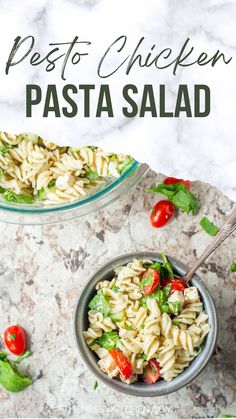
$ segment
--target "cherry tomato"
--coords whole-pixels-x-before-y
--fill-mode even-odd
[[[149,359],[148,365],[145,367],[143,377],[143,381],[148,384],[154,384],[160,377],[160,367],[158,363],[155,359],[151,359],[150,361]]]
[[[14,326],[10,326],[5,330],[4,335],[4,339],[6,347],[15,355],[21,355],[25,352],[26,348],[26,336],[24,330],[18,325],[12,325]]]
[[[111,355],[117,366],[122,376],[127,380],[133,375],[133,372],[130,360],[121,352],[117,350],[113,349],[111,350],[109,350],[109,354]]]
[[[175,291],[185,292],[184,291],[186,284],[184,280],[180,278],[174,278],[172,279],[164,280],[162,283],[162,288],[163,288],[168,285],[171,285],[170,291],[170,295],[171,294]]]
[[[170,201],[166,200],[161,200],[155,205],[150,216],[151,225],[156,228],[158,228],[164,226],[174,214],[175,208],[173,204]]]
[[[156,269],[152,269],[152,268],[147,270],[143,273],[142,278],[141,284],[143,285],[143,290],[144,294],[148,295],[153,293],[158,286],[160,282],[160,277],[159,273]]]
[[[174,177],[167,177],[164,181],[163,183],[166,184],[170,184],[181,183],[186,186],[187,189],[190,189],[191,185],[190,181],[188,180],[179,179]]]

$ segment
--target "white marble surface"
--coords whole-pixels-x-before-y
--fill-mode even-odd
[[[236,34],[235,30],[236,4],[235,0],[180,0],[38,0],[34,2],[30,0],[21,0],[20,5],[17,0],[0,1],[1,24],[0,97],[0,129],[11,132],[34,131],[60,144],[78,143],[89,144],[99,144],[109,150],[130,153],[139,160],[147,162],[157,171],[180,177],[204,180],[217,186],[226,194],[235,200],[236,196],[236,159],[235,98],[236,94],[235,73],[235,62]],[[71,119],[50,117],[42,118],[42,105],[35,113],[33,119],[25,118],[25,83],[35,83],[44,86],[50,83],[57,83],[58,91],[64,85],[57,70],[51,73],[45,73],[45,66],[29,67],[29,58],[17,66],[12,67],[8,76],[4,76],[5,63],[16,35],[24,37],[30,34],[34,35],[36,40],[34,51],[48,52],[48,43],[71,41],[75,35],[92,42],[89,54],[78,66],[68,66],[66,83],[80,84],[85,83],[109,83],[112,95],[115,117],[89,118],[82,118],[82,97],[79,98],[79,116]],[[99,79],[96,73],[98,62],[109,44],[121,34],[128,35],[127,54],[132,52],[141,36],[146,36],[143,51],[148,51],[152,44],[156,43],[158,51],[166,47],[172,47],[176,54],[187,37],[191,39],[190,44],[194,46],[196,52],[206,51],[212,53],[219,49],[234,60],[228,65],[218,64],[213,68],[207,66],[183,68],[174,77],[170,70],[136,69],[127,77],[123,68],[111,79]],[[175,101],[177,85],[181,83],[188,84],[191,92],[192,84],[208,84],[211,90],[212,110],[208,118],[143,118],[127,119],[123,118],[120,111],[122,104],[121,92],[123,85],[133,83],[140,87],[145,83],[153,84],[158,92],[158,84],[167,84],[167,105],[172,108]],[[93,116],[98,94],[97,87],[91,98]]]
[[[84,365],[77,351],[73,333],[73,320],[76,301],[81,288],[93,272],[109,259],[129,251],[162,250],[190,265],[211,239],[200,228],[198,223],[202,216],[206,215],[219,226],[233,207],[233,203],[221,193],[208,185],[198,182],[193,182],[192,189],[200,198],[201,207],[198,215],[194,217],[179,212],[165,228],[158,230],[151,227],[149,221],[150,210],[158,197],[143,191],[163,178],[151,172],[139,185],[125,196],[105,209],[76,221],[61,225],[37,227],[8,225],[0,223],[1,247],[0,272],[0,325],[1,333],[9,323],[18,322],[24,326],[29,336],[33,356],[22,363],[22,371],[26,370],[33,378],[35,384],[20,394],[10,394],[0,388],[0,418],[60,417],[118,419],[153,419],[157,417],[165,419],[175,419],[221,417],[225,414],[236,414],[235,385],[235,306],[234,297],[236,276],[229,269],[230,265],[235,259],[235,234],[226,241],[204,265],[200,271],[215,301],[219,317],[220,330],[216,351],[207,367],[196,380],[176,393],[157,398],[136,398],[117,393],[99,382],[97,390],[92,390],[95,378]],[[0,349],[3,343],[0,337]]]

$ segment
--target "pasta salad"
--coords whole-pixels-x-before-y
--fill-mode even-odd
[[[169,382],[180,374],[200,352],[210,328],[207,315],[204,310],[197,288],[185,286],[184,280],[174,277],[173,270],[166,256],[162,253],[163,263],[136,259],[126,265],[115,269],[112,280],[106,280],[98,283],[96,287],[96,294],[90,302],[88,314],[89,326],[83,334],[89,348],[97,354],[99,367],[111,378],[116,377],[128,384],[140,379],[151,385],[161,378]]]
[[[17,135],[10,135],[4,132],[0,132],[0,194],[5,201],[30,204],[40,200],[44,204],[58,204],[66,202],[72,202],[84,197],[89,194],[95,189],[101,188],[107,178],[118,178],[135,161],[127,155],[108,153],[97,147],[90,146],[80,147],[61,147],[51,142],[45,140],[36,135],[28,133]]]

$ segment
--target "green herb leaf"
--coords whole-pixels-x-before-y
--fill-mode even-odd
[[[121,292],[120,288],[116,286],[113,286],[112,288],[112,292],[113,291],[116,293]]]
[[[166,270],[168,273],[168,278],[172,279],[173,277],[174,279],[174,275],[172,267],[164,252],[161,252],[161,256],[163,260],[163,266]]]
[[[0,146],[0,154],[4,157],[6,154],[8,150],[8,148],[6,144],[4,144]]]
[[[14,341],[16,337],[16,334],[9,334],[10,341],[11,340],[13,340]]]
[[[168,304],[160,304],[159,307],[161,311],[166,313],[170,313],[170,308]]]
[[[116,346],[119,339],[119,337],[117,333],[115,332],[105,332],[107,333],[103,333],[102,336],[96,339],[96,343],[101,346],[107,350],[114,349]]]
[[[23,203],[27,204],[31,204],[35,202],[35,198],[30,194],[17,194],[11,190],[9,189],[7,189],[3,191],[5,192],[1,192],[4,199],[9,202]]]
[[[148,268],[154,269],[158,271],[160,274],[161,268],[161,263],[157,261],[155,261],[155,262],[151,264]]]
[[[15,360],[14,361],[14,365],[18,365],[21,361],[31,356],[32,354],[33,353],[29,350],[27,350]]]
[[[186,186],[181,183],[177,183],[173,184],[159,184],[154,188],[146,190],[149,192],[157,192],[162,194],[166,196],[176,207],[181,209],[185,212],[188,213],[192,212],[193,216],[197,213],[199,205],[199,201],[186,187]]]
[[[236,263],[232,263],[230,268],[231,272],[236,272]]]
[[[32,384],[32,380],[28,377],[22,377],[18,371],[13,367],[9,361],[5,360],[6,361],[0,360],[0,384],[7,390],[11,392],[18,392],[23,390],[27,387]]]
[[[102,292],[100,289],[97,294],[94,298],[90,301],[89,306],[90,309],[95,310],[100,312],[105,316],[107,316],[109,314],[110,308],[109,304]]]
[[[119,164],[117,168],[118,168],[119,173],[121,174],[131,166],[134,160],[133,158],[129,157],[125,160],[125,161]]]
[[[141,286],[144,287],[153,285],[154,281],[154,276],[153,272],[149,272],[146,277],[143,278],[140,283]]]
[[[97,388],[98,386],[98,382],[96,379],[93,386],[93,387],[94,392]]]
[[[123,326],[123,330],[124,329],[129,331],[134,330],[132,326],[130,326],[126,325],[128,326]]]
[[[168,285],[163,288],[164,298],[167,300],[170,294],[171,286],[172,285]]]
[[[212,236],[216,236],[219,231],[219,228],[206,217],[203,217],[199,223],[202,228],[208,235]]]
[[[98,173],[94,171],[90,170],[88,172],[87,170],[85,174],[86,176],[91,182],[95,182],[99,177]]]
[[[198,354],[200,354],[203,350],[205,348],[206,342],[206,335],[199,347],[199,350]]]
[[[1,361],[5,361],[7,358],[7,354],[3,352],[0,352],[0,359]]]
[[[177,319],[173,319],[172,322],[173,325],[178,325],[178,320]]]
[[[48,183],[48,186],[47,184],[48,188],[51,188],[55,186],[56,181],[57,180],[53,179]]]
[[[47,195],[46,191],[44,187],[41,187],[38,191],[37,195],[37,199],[41,201],[41,200],[45,200],[47,196]]]
[[[169,302],[171,301],[168,302],[169,308],[171,313],[175,315],[178,315],[181,310],[181,306],[180,301],[176,301],[172,302],[173,301]]]

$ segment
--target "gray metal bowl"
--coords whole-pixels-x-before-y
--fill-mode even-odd
[[[120,256],[111,260],[95,273],[91,277],[82,291],[78,300],[75,312],[74,328],[76,340],[81,357],[87,366],[95,375],[100,380],[107,385],[118,391],[135,396],[148,397],[165,395],[178,390],[185,386],[197,377],[205,367],[209,361],[214,351],[217,339],[218,329],[218,321],[215,306],[211,296],[206,286],[199,276],[195,275],[191,281],[191,285],[196,286],[200,293],[204,308],[209,317],[209,322],[211,329],[207,336],[206,344],[203,350],[181,374],[169,382],[162,380],[157,381],[156,384],[148,385],[140,381],[138,381],[129,385],[122,382],[116,378],[111,379],[104,373],[100,369],[97,364],[98,358],[88,347],[83,336],[83,331],[87,330],[88,326],[88,305],[95,293],[95,287],[98,282],[102,280],[108,280],[112,278],[115,267],[126,264],[135,258],[140,259],[148,259],[161,261],[160,254],[153,252],[137,252]],[[186,271],[186,266],[172,257],[168,257],[177,274],[184,275]]]

